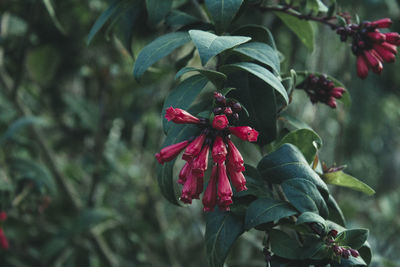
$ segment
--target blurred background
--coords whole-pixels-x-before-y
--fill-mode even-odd
[[[0,266],[207,266],[203,237],[204,223],[202,208],[198,201],[189,207],[172,206],[162,197],[157,184],[154,155],[158,151],[163,140],[160,115],[163,101],[171,88],[177,84],[173,77],[179,66],[173,64],[191,51],[190,45],[164,59],[147,72],[140,84],[135,81],[132,74],[134,58],[143,46],[169,29],[162,23],[156,26],[148,25],[145,11],[135,15],[135,20],[123,18],[120,25],[107,25],[87,47],[88,33],[99,15],[108,7],[109,1],[97,0],[80,1],[14,0],[0,2],[0,207],[9,213],[9,219],[2,225],[10,243],[9,251],[0,250]],[[263,24],[273,32],[278,48],[286,56],[281,69],[309,70],[328,73],[342,81],[352,96],[351,109],[340,105],[335,111],[324,105],[312,105],[302,91],[296,92],[289,111],[310,124],[325,141],[319,157],[329,165],[348,165],[346,171],[373,187],[377,193],[371,197],[347,189],[335,187],[330,188],[345,213],[349,227],[363,227],[371,229],[369,240],[373,253],[373,266],[399,266],[400,200],[400,87],[399,62],[384,65],[382,76],[371,74],[364,82],[357,78],[355,60],[348,44],[341,43],[338,36],[327,27],[315,24],[316,48],[312,53],[272,14],[264,14],[256,11],[244,14],[232,27],[248,23]],[[400,1],[390,0],[337,1],[342,10],[359,16],[362,21],[389,17],[394,21],[391,31],[400,31]],[[235,245],[226,266],[265,266],[262,253],[262,233],[250,231],[244,234]],[[192,1],[174,1],[174,5],[180,5],[189,12],[193,10]],[[134,29],[127,35],[119,30],[123,26]]]

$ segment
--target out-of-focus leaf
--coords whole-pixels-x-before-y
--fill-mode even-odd
[[[207,9],[211,15],[215,25],[217,32],[221,33],[228,28],[243,2],[243,0],[206,0],[205,2]]]
[[[183,26],[197,22],[201,21],[197,18],[184,12],[177,10],[171,10],[173,11],[169,12],[166,18],[166,23],[167,25],[172,27],[175,26]]]
[[[183,32],[173,32],[162,36],[154,40],[149,44],[142,49],[137,58],[134,67],[133,73],[135,78],[139,79],[149,67],[162,58],[166,56],[172,52],[177,48],[181,46],[190,41],[189,33]]]
[[[27,117],[22,117],[13,122],[7,129],[4,133],[0,135],[0,145],[1,145],[8,140],[12,138],[17,132],[25,127],[35,125],[44,125],[47,123],[46,122],[43,118],[31,116],[25,116]]]
[[[135,27],[134,27],[142,11],[144,10],[142,1],[134,1],[130,3],[130,5],[125,9],[124,13],[118,21],[118,24],[117,29],[119,33],[118,37],[120,38],[122,43],[127,51],[129,52],[131,56],[133,56],[132,47],[132,43],[133,35]]]
[[[191,38],[195,44],[198,50],[201,60],[203,66],[213,57],[226,50],[249,41],[251,39],[250,37],[236,36],[218,36],[214,34],[205,31],[197,30],[190,30],[189,33]]]
[[[354,190],[362,192],[368,195],[372,195],[376,192],[370,187],[356,178],[347,174],[342,171],[340,171],[336,172],[325,173],[321,176],[326,183],[341,186],[350,188]]]
[[[292,126],[296,129],[305,129],[312,130],[312,129],[309,125],[302,121],[298,119],[297,118],[287,114],[281,114],[280,119],[287,123],[288,124]]]
[[[154,25],[158,24],[161,20],[163,20],[170,10],[172,6],[172,0],[161,0],[163,1],[157,0],[146,0],[146,7],[148,15],[148,20],[150,24]]]
[[[316,13],[321,12],[325,13],[326,12],[328,11],[328,7],[320,0],[307,0],[307,8],[311,10]]]
[[[274,12],[298,37],[303,43],[310,51],[313,51],[314,47],[314,35],[312,27],[310,22],[306,20],[302,20],[293,16],[286,14],[282,12]]]
[[[209,262],[211,267],[222,267],[231,247],[238,237],[242,234],[244,230],[243,225],[243,218],[233,214],[234,213],[228,212],[215,211],[207,214],[206,217],[206,228],[205,237],[206,249]]]
[[[43,2],[54,24],[60,32],[64,34],[66,33],[65,30],[57,18],[53,5],[52,6],[51,0],[43,0]]]
[[[90,229],[94,226],[106,220],[106,219],[115,218],[116,214],[111,210],[110,210],[103,208],[97,208],[95,209],[89,209],[82,211],[73,223],[73,224],[69,231],[74,234],[85,232]]]
[[[185,67],[178,71],[178,72],[175,77],[175,79],[177,79],[186,73],[196,71],[198,72],[205,77],[216,86],[217,89],[221,89],[227,78],[228,77],[224,74],[220,72],[211,70],[197,68],[189,67]]]
[[[54,77],[61,63],[61,58],[60,53],[55,46],[48,45],[44,45],[31,50],[28,53],[26,62],[28,70],[29,75],[31,76],[33,80],[37,81],[40,85],[45,85],[51,81]]]

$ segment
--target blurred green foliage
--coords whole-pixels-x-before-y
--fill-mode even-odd
[[[172,54],[150,69],[138,84],[132,76],[133,59],[128,48],[136,54],[144,45],[164,31],[162,24],[155,25],[149,24],[146,12],[135,15],[132,48],[117,27],[113,28],[105,27],[87,47],[86,42],[90,30],[97,18],[108,6],[108,1],[95,0],[85,1],[72,0],[60,1],[20,0],[0,2],[0,192],[1,208],[9,211],[9,219],[3,227],[11,243],[10,251],[0,251],[0,266],[207,266],[204,244],[204,216],[197,202],[189,208],[174,207],[161,197],[156,180],[154,154],[164,139],[160,116],[163,102],[171,87],[176,85],[174,78],[176,69],[170,64],[192,52],[186,48]],[[281,67],[284,72],[292,69],[325,72],[341,80],[352,95],[352,108],[347,109],[340,105],[335,112],[323,105],[313,106],[302,92],[296,92],[289,112],[298,115],[312,126],[325,142],[319,157],[328,164],[348,165],[346,171],[373,187],[377,193],[373,198],[344,188],[331,187],[351,226],[370,228],[370,242],[374,253],[372,266],[396,266],[400,264],[396,254],[400,247],[400,240],[396,235],[400,230],[398,208],[400,204],[400,135],[399,120],[400,88],[399,63],[385,64],[382,76],[370,75],[365,82],[356,78],[355,60],[347,44],[341,43],[337,35],[328,28],[312,23],[316,42],[312,54],[301,42],[275,15],[257,12],[240,17],[234,24],[258,23],[268,27],[275,37],[278,49],[286,56]],[[341,11],[347,11],[367,20],[390,16],[395,22],[391,30],[400,32],[400,6],[398,1],[342,1],[337,1]],[[266,266],[262,259],[262,236],[251,230],[239,239],[227,261],[227,266]],[[174,1],[173,5],[181,5],[186,10],[197,11],[190,1]],[[249,163],[255,155],[243,154]],[[197,56],[195,64],[201,63]]]

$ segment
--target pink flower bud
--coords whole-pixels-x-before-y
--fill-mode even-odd
[[[359,55],[357,58],[357,74],[361,79],[365,79],[368,75],[368,71],[369,69],[368,65],[366,61],[362,55]]]
[[[342,255],[343,251],[344,250],[340,247],[336,245],[334,247],[333,245],[333,250],[335,254],[339,256]]]
[[[3,222],[7,220],[8,216],[6,212],[5,211],[1,211],[0,214],[0,222]]]
[[[359,254],[360,255],[358,251],[354,249],[350,249],[350,252],[352,256],[357,258],[358,256],[359,258]]]
[[[239,151],[235,146],[231,140],[228,140],[228,158],[227,163],[228,161],[228,167],[232,169],[233,172],[240,172],[245,170],[243,158]]]
[[[329,99],[327,103],[327,105],[331,107],[332,108],[336,108],[337,104],[335,99],[332,95],[332,97],[329,97]]]
[[[227,210],[229,209],[229,205],[232,204],[232,198],[231,198],[233,194],[232,191],[227,174],[226,173],[226,167],[224,163],[220,164],[218,164],[218,195],[219,199],[218,204],[223,210]]]
[[[218,170],[218,166],[214,164],[212,171],[211,176],[204,194],[203,197],[202,202],[204,206],[203,210],[206,212],[213,211],[215,206],[217,203],[217,188]]]
[[[180,124],[184,124],[189,123],[196,124],[200,122],[200,120],[186,111],[178,108],[169,107],[166,110],[165,118],[169,121],[173,121],[175,123]]]
[[[230,107],[226,107],[224,110],[224,114],[228,116],[232,115],[233,113],[231,108]]]
[[[181,170],[178,177],[179,177],[179,178],[177,182],[178,183],[183,185],[185,183],[186,179],[189,174],[190,172],[191,174],[191,167],[189,162],[186,162],[182,169]]]
[[[222,137],[218,135],[214,141],[214,142],[212,150],[212,157],[214,162],[217,163],[222,163],[226,160],[227,150],[227,149]]]
[[[390,18],[384,18],[379,20],[371,22],[370,23],[369,25],[376,28],[387,28],[391,26],[392,24],[392,22]]]
[[[162,164],[165,162],[171,161],[172,160],[187,146],[188,142],[189,141],[184,141],[179,143],[168,146],[164,148],[158,153],[155,156],[159,163]]]
[[[389,42],[387,43],[392,44],[398,46],[398,44],[400,40],[400,34],[396,32],[391,32],[383,34],[386,36],[386,42]]]
[[[202,149],[200,153],[197,158],[194,159],[192,165],[192,174],[197,177],[203,177],[204,175],[204,173],[207,168],[208,163],[209,145],[205,145]]]
[[[368,36],[373,42],[380,43],[384,42],[386,40],[386,36],[383,34],[379,32],[368,32],[367,34]]]
[[[183,156],[182,154],[182,159],[188,161],[192,161],[200,152],[206,137],[206,135],[204,134],[202,134],[199,136],[187,146],[185,150]]]
[[[217,115],[216,117],[215,115],[213,122],[212,121],[212,126],[214,129],[221,130],[225,129],[228,126],[229,122],[226,116],[224,115]]]
[[[345,91],[345,89],[341,87],[336,87],[332,89],[331,96],[332,96],[339,99],[339,97],[340,99]]]
[[[259,134],[257,131],[248,126],[239,126],[237,127],[229,127],[229,131],[236,136],[241,139],[247,141],[252,142],[256,142]]]
[[[236,190],[238,192],[242,191],[247,190],[246,184],[246,180],[242,172],[231,172],[229,168],[228,167],[228,172],[232,183]]]
[[[342,257],[346,259],[348,259],[349,258],[351,254],[350,250],[346,249],[343,249],[342,253]]]
[[[373,69],[377,67],[379,67],[378,66],[380,62],[373,54],[370,50],[364,50],[363,53],[365,59],[369,66]]]
[[[395,61],[395,54],[388,50],[383,46],[382,45],[374,44],[373,48],[381,57],[384,61],[390,63]]]

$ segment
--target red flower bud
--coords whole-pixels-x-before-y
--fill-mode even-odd
[[[233,113],[231,108],[230,107],[226,107],[224,110],[224,114],[228,116],[232,115]]]
[[[358,257],[360,255],[358,251],[354,249],[350,249],[350,252],[353,257]]]
[[[6,212],[5,211],[1,211],[0,214],[0,222],[3,222],[7,220],[8,216]]]
[[[241,139],[247,141],[252,142],[256,142],[259,134],[257,131],[248,126],[239,126],[237,127],[229,127],[229,131],[236,136]]]
[[[8,240],[7,239],[2,228],[0,228],[0,245],[4,250],[8,250],[9,246]]]
[[[334,247],[333,245],[333,250],[335,254],[339,256],[342,255],[343,251],[344,250],[340,247],[336,245]]]
[[[381,44],[382,47],[394,54],[397,54],[397,46],[389,43],[387,42],[385,42]]]
[[[357,74],[361,79],[365,79],[368,75],[369,66],[368,65],[366,61],[362,55],[359,55],[357,58]]]
[[[183,155],[182,154],[182,159],[188,161],[192,161],[200,152],[206,137],[206,135],[204,134],[202,134],[199,136],[187,146]]]
[[[218,135],[214,141],[214,142],[212,150],[212,157],[214,162],[217,163],[222,163],[226,160],[227,150],[227,149],[222,137]]]
[[[218,172],[218,166],[214,164],[212,171],[211,176],[204,194],[203,197],[202,202],[204,206],[203,210],[206,212],[213,211],[214,208],[217,203],[217,186]]]
[[[205,145],[202,149],[200,153],[197,158],[194,159],[192,165],[192,174],[197,177],[203,177],[204,175],[204,173],[207,168],[208,163],[209,145]]]
[[[228,172],[232,183],[236,190],[238,192],[242,191],[247,190],[246,184],[246,180],[242,172],[231,172],[229,168],[228,167]]]
[[[383,34],[379,32],[368,32],[367,34],[368,36],[373,42],[380,43],[384,42],[386,40],[386,36]]]
[[[384,34],[386,38],[386,42],[387,42],[394,45],[398,46],[398,44],[400,40],[400,34],[396,32],[389,32]]]
[[[368,64],[372,69],[377,68],[380,62],[373,54],[370,50],[364,50],[363,53],[365,59]]]
[[[392,24],[392,22],[390,18],[384,18],[379,20],[371,22],[370,23],[369,25],[376,28],[387,28],[391,26]]]
[[[213,121],[212,123],[212,127],[218,130],[222,130],[226,128],[228,126],[229,122],[226,116],[224,115],[219,115],[215,116]]]
[[[390,63],[395,61],[395,54],[388,50],[383,46],[382,45],[374,44],[373,48],[381,57],[384,61]]]
[[[245,170],[243,158],[239,151],[235,146],[231,140],[228,140],[228,167],[234,172],[240,172]]]
[[[187,161],[181,170],[179,174],[179,178],[177,182],[178,183],[183,185],[185,183],[186,179],[189,174],[190,172],[191,174],[191,167],[189,162],[188,163]]]
[[[337,104],[335,99],[332,95],[332,97],[329,97],[327,104],[329,106],[332,108],[336,108]]]
[[[339,97],[340,99],[345,91],[345,89],[341,87],[336,87],[332,89],[331,96],[332,96],[339,99]]]
[[[224,163],[221,164],[218,164],[218,195],[219,199],[218,203],[219,207],[223,210],[229,210],[229,205],[233,203],[231,198],[233,194],[232,191],[226,172],[226,167]]]
[[[343,258],[348,259],[349,258],[351,254],[350,250],[346,249],[343,249],[342,254],[341,254]]]
[[[191,123],[196,124],[200,122],[200,120],[186,111],[178,108],[169,107],[166,110],[165,118],[169,121],[171,121],[171,119],[174,123],[181,124]]]
[[[168,146],[164,148],[158,153],[155,156],[159,163],[162,164],[165,162],[171,161],[172,160],[187,146],[188,142],[189,141],[184,141],[179,143]]]

